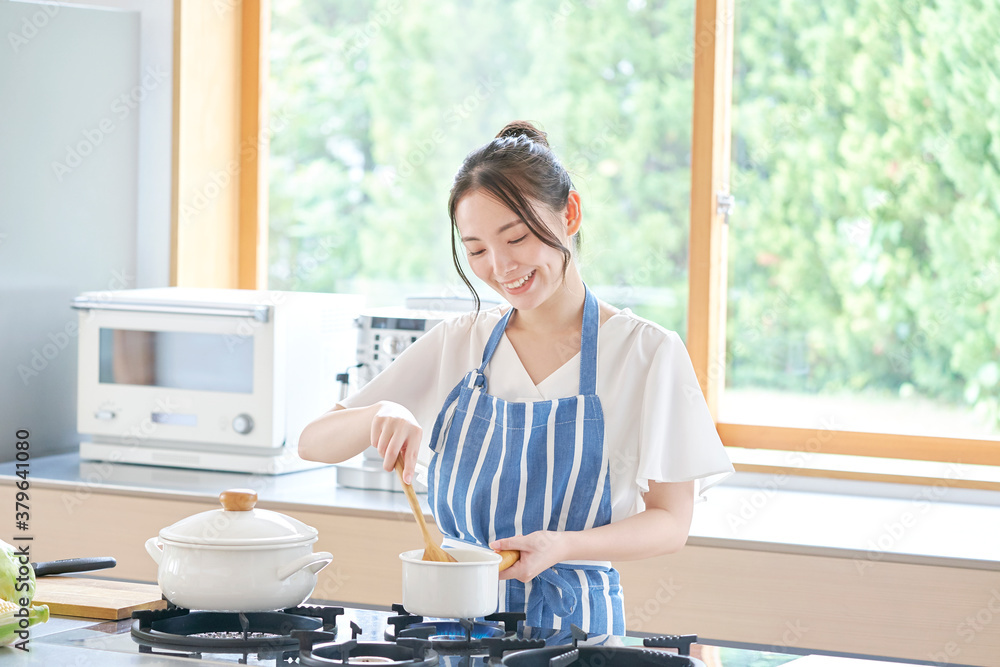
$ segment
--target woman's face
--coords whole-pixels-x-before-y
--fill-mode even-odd
[[[535,308],[546,302],[563,283],[563,256],[561,252],[543,243],[516,214],[481,189],[466,194],[459,202],[455,211],[456,224],[465,247],[469,264],[475,274],[516,308],[523,311]],[[544,205],[536,204],[534,211],[564,246],[568,246],[568,235],[577,231],[568,229],[565,212],[557,212]]]

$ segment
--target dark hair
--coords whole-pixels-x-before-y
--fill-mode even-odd
[[[570,176],[551,150],[547,141],[546,134],[527,121],[514,121],[503,128],[492,141],[470,153],[456,174],[449,198],[449,212],[452,228],[452,243],[453,261],[460,277],[472,293],[478,313],[480,300],[474,288],[462,269],[458,253],[460,237],[456,220],[456,209],[459,202],[465,195],[479,189],[484,190],[517,215],[537,238],[563,254],[563,274],[567,270],[572,254],[536,215],[530,200],[538,201],[556,211],[561,211],[566,205],[573,186]],[[579,234],[575,242],[579,245]]]

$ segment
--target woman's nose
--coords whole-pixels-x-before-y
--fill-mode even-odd
[[[511,255],[503,250],[499,250],[492,253],[492,257],[494,272],[497,277],[504,277],[518,265]]]

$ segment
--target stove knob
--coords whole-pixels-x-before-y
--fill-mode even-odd
[[[246,414],[240,414],[233,418],[232,425],[233,429],[238,433],[245,435],[250,433],[253,429],[254,423],[251,417]]]

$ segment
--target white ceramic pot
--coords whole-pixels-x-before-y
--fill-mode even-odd
[[[175,605],[189,609],[220,611],[265,611],[292,607],[300,604],[310,596],[316,585],[316,574],[333,560],[330,552],[312,552],[312,546],[317,540],[317,530],[297,520],[276,512],[254,508],[256,494],[252,491],[236,489],[219,494],[224,509],[207,511],[186,518],[162,530],[145,544],[146,550],[158,565],[158,583],[164,596]]]
[[[455,557],[458,562],[437,562],[421,560],[423,553],[421,549],[400,553],[402,563],[403,599],[402,603],[408,612],[424,616],[447,618],[475,618],[494,613],[498,606],[499,571],[502,556],[485,550],[459,549],[449,549],[448,553]]]

